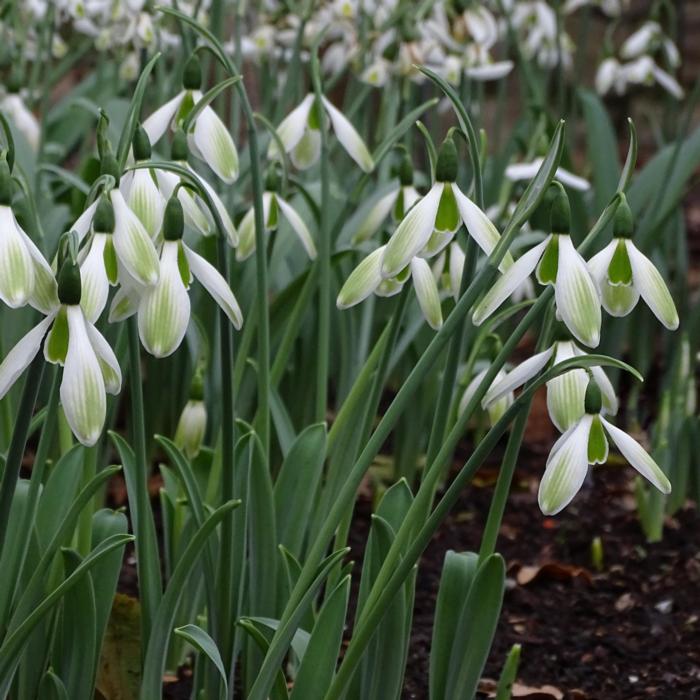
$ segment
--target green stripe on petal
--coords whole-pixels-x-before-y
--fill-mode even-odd
[[[588,460],[589,464],[603,464],[607,461],[608,455],[608,443],[602,425],[600,417],[596,415],[592,419],[588,443]]]
[[[196,118],[193,132],[187,136],[192,152],[203,161],[227,184],[231,184],[237,179],[239,172],[239,158],[235,144],[227,128],[211,107],[207,105]]]
[[[0,399],[3,398],[37,354],[48,329],[53,321],[53,316],[49,316],[43,320],[23,337],[18,342],[8,353],[0,365]]]
[[[339,309],[347,309],[361,302],[373,293],[378,287],[382,281],[381,272],[381,266],[386,246],[382,246],[374,251],[363,260],[359,264],[351,273],[345,282],[337,297],[336,304]]]
[[[35,278],[33,262],[10,207],[2,205],[0,209],[0,299],[12,308],[18,308],[26,304],[34,289]]]
[[[154,181],[150,171],[143,169],[133,170],[133,176],[127,190],[125,198],[128,205],[141,222],[151,238],[155,238],[160,231],[162,223],[165,201]]]

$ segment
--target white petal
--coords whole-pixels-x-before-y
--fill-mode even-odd
[[[506,60],[468,67],[465,70],[465,74],[473,80],[480,81],[498,80],[503,78],[511,72],[514,66],[513,61]]]
[[[182,91],[154,112],[143,122],[142,126],[148,136],[151,145],[155,145],[167,130],[174,118],[186,93]]]
[[[370,209],[367,215],[360,224],[352,239],[352,244],[357,244],[362,242],[372,236],[380,227],[390,213],[396,201],[400,189],[397,187],[379,199]]]
[[[99,197],[83,212],[70,228],[71,231],[75,231],[78,236],[78,242],[81,243],[85,236],[89,232],[96,209],[99,202]]]
[[[659,67],[654,63],[652,70],[654,78],[658,84],[677,100],[682,100],[685,94],[684,90],[675,78]]]
[[[230,133],[222,121],[210,106],[206,106],[196,118],[193,130],[188,136],[188,142],[194,155],[202,160],[227,184],[231,184],[237,179],[239,172],[239,159],[236,147]]]
[[[210,223],[203,211],[200,209],[191,193],[187,188],[181,187],[178,191],[178,199],[182,205],[186,224],[200,232],[202,235],[207,236],[212,233]],[[180,181],[179,177],[173,173],[162,170],[156,170],[156,177],[158,185],[165,199],[169,198]]]
[[[475,308],[473,315],[473,323],[478,326],[491,315],[528,277],[536,267],[551,237],[551,235],[539,244],[523,255],[499,278],[495,282]]]
[[[382,276],[386,278],[396,276],[427,243],[433,231],[438,208],[445,183],[435,183],[425,197],[410,210],[401,222],[387,244],[382,267]]]
[[[83,313],[78,305],[66,306],[69,334],[68,347],[60,390],[60,397],[66,419],[74,434],[82,444],[89,446],[95,444],[103,429],[106,412],[105,384],[96,354],[87,334]]]
[[[306,128],[301,138],[290,154],[290,159],[295,168],[302,170],[306,170],[315,164],[318,160],[320,156],[322,143],[320,131],[317,129]]]
[[[17,228],[34,263],[34,284],[33,291],[29,299],[29,303],[44,314],[48,314],[58,306],[57,285],[55,276],[51,267],[41,252],[31,239],[15,221]]]
[[[154,246],[147,232],[138,218],[129,208],[119,190],[114,190],[110,193],[115,216],[115,230],[113,236],[113,242],[118,259],[124,266],[130,275],[143,284],[150,285],[157,283],[159,271],[158,256]]]
[[[607,278],[609,266],[617,246],[617,239],[613,239],[609,244],[596,254],[587,262],[587,266],[594,281],[598,286],[599,289],[602,293],[602,287],[604,282]]]
[[[314,95],[309,94],[304,99],[280,124],[277,128],[277,134],[286,152],[292,151],[300,141],[306,128],[308,117],[314,101]],[[268,159],[279,158],[278,148],[276,139],[271,139],[268,150]]]
[[[494,225],[483,211],[466,196],[461,191],[454,183],[452,187],[461,217],[469,233],[479,246],[487,255],[491,254],[500,240],[500,235]],[[500,272],[504,272],[514,263],[510,253],[506,253],[499,266]]]
[[[38,353],[42,342],[54,318],[54,314],[44,319],[19,340],[17,344],[10,350],[0,365],[0,398],[3,398],[22,373],[29,365]]]
[[[10,207],[2,205],[0,209],[0,299],[12,308],[18,308],[26,304],[34,290],[35,279],[33,261]]]
[[[539,373],[547,364],[552,357],[554,346],[527,359],[497,381],[494,382],[482,401],[482,406],[487,407],[494,402],[523,385]]]
[[[297,235],[307,254],[311,260],[315,259],[317,254],[316,248],[310,232],[300,215],[285,201],[276,195],[275,197],[280,210],[289,223],[292,228]]]
[[[336,303],[338,309],[346,309],[359,303],[372,294],[379,286],[382,281],[381,268],[386,246],[381,246],[367,256],[351,273],[345,282],[338,295]]]
[[[323,104],[327,111],[331,121],[333,129],[339,141],[350,156],[360,167],[364,172],[370,172],[374,167],[374,162],[364,142],[354,127],[347,118],[324,97],[322,97]]]
[[[640,444],[624,432],[601,417],[602,424],[621,453],[636,470],[656,487],[662,493],[667,494],[671,493],[671,485],[668,479],[661,469]]]
[[[205,259],[183,244],[183,248],[193,276],[195,276],[226,314],[235,328],[240,329],[243,323],[243,316],[237,301],[230,287],[218,270]]]
[[[433,329],[438,330],[442,325],[443,321],[440,300],[436,283],[429,265],[424,259],[417,257],[412,259],[410,265],[413,282],[417,298],[423,315],[428,323]]]
[[[100,316],[107,302],[109,291],[109,283],[104,260],[104,252],[107,241],[107,236],[112,234],[96,233],[93,237],[88,252],[80,266],[81,284],[82,290],[80,304],[87,319],[90,323],[94,323]]]
[[[253,254],[256,248],[255,231],[255,214],[254,209],[252,206],[246,213],[239,224],[239,240],[236,252],[236,260],[240,261],[244,261]]]
[[[559,512],[569,504],[581,487],[586,476],[588,468],[588,440],[593,416],[585,415],[579,422],[548,463],[539,488],[538,499],[540,508],[545,515],[553,515]]]
[[[547,405],[550,418],[559,431],[564,432],[571,428],[585,414],[584,403],[585,394],[589,380],[585,370],[578,368],[567,371],[547,382]],[[556,349],[553,366],[576,356],[581,356],[585,354],[577,349],[572,341],[558,341],[556,345]]]
[[[607,414],[616,415],[619,407],[619,403],[613,386],[602,367],[591,367],[591,372],[601,391],[604,409]]]
[[[87,334],[100,365],[107,393],[116,395],[121,391],[122,376],[118,361],[112,349],[102,334],[89,322],[85,324]]]
[[[530,163],[517,163],[511,164],[506,167],[505,174],[506,178],[512,181],[532,180],[536,176],[543,159],[537,159]]]
[[[212,186],[203,178],[199,177],[200,182],[211,198],[214,205],[222,221],[224,227],[224,231],[229,245],[234,246],[238,245],[238,234],[231,218],[225,205]]]
[[[600,340],[601,315],[600,300],[597,290],[583,259],[573,246],[569,235],[559,235],[559,252],[557,278],[554,286],[557,309],[566,325],[574,336],[589,347],[596,347]]]
[[[632,270],[633,284],[656,317],[670,330],[675,330],[679,324],[678,314],[672,297],[661,275],[651,261],[639,251],[631,241],[627,241],[627,250]]]
[[[125,199],[129,207],[137,216],[151,238],[155,238],[160,231],[162,223],[165,201],[155,182],[149,170],[136,169],[133,174]]]
[[[160,358],[170,355],[178,348],[186,332],[190,316],[190,303],[189,296],[182,279],[178,264],[178,250],[180,242],[166,241],[163,246],[160,262],[160,276],[156,284],[146,288],[141,297],[138,308],[138,324],[140,337],[143,345],[150,354]]]
[[[449,269],[450,287],[453,296],[456,302],[459,297],[461,282],[465,261],[465,255],[460,246],[457,242],[453,242],[450,246],[449,253]]]
[[[110,323],[114,323],[125,320],[137,312],[140,296],[134,290],[128,291],[121,287],[115,294],[110,305],[108,320]]]
[[[588,191],[590,188],[590,183],[582,177],[580,177],[561,167],[558,167],[556,171],[556,179],[560,181],[564,185],[578,191]]]

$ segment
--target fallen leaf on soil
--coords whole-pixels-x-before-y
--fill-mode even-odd
[[[616,601],[614,606],[617,612],[622,612],[630,609],[635,606],[635,601],[632,595],[628,592],[621,595]]]
[[[570,580],[576,578],[580,578],[590,584],[593,581],[590,572],[583,568],[564,564],[556,562],[548,562],[541,565],[536,565],[522,566],[516,575],[516,579],[519,585],[524,586],[529,584],[539,578],[544,578],[556,580]]]
[[[538,687],[534,687],[516,682],[512,685],[511,694],[511,698],[524,698],[528,700],[563,700],[564,694],[561,690],[551,685],[545,685]],[[490,698],[496,697],[497,681],[489,678],[482,678],[479,683],[478,690]]]

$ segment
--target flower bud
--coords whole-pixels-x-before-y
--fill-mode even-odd
[[[554,190],[551,208],[551,232],[558,234],[570,234],[570,223],[571,217],[570,206],[568,196],[562,185],[554,182],[551,186]]]
[[[76,305],[80,304],[82,290],[81,289],[81,282],[80,269],[77,263],[69,257],[63,263],[59,272],[57,281],[58,285],[58,298],[61,304],[68,305]]]
[[[613,234],[615,238],[631,238],[634,231],[634,218],[630,208],[624,195],[615,213],[613,226],[615,230]]]
[[[188,60],[184,67],[183,80],[183,86],[185,90],[200,90],[202,79],[202,73],[199,58],[195,52]]]
[[[134,157],[136,161],[150,160],[151,155],[151,146],[149,138],[146,132],[139,123],[135,131],[132,143]]]
[[[184,229],[184,215],[182,205],[176,195],[172,195],[168,201],[165,208],[163,220],[163,236],[166,241],[177,241],[182,238]]]
[[[437,160],[435,174],[435,178],[437,182],[455,182],[457,177],[457,150],[453,139],[448,136],[443,142],[439,150]]]
[[[201,398],[191,398],[185,406],[178,422],[174,440],[176,444],[185,454],[190,459],[196,457],[200,450],[206,429],[207,419],[207,414],[205,405]]]

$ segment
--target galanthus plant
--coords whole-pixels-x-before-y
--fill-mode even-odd
[[[260,700],[396,700],[411,690],[432,700],[473,699],[502,662],[494,696],[506,700],[518,680],[519,644],[501,661],[491,651],[496,635],[516,634],[499,623],[508,581],[501,536],[513,530],[515,507],[562,560],[590,545],[601,581],[629,547],[606,547],[612,529],[619,544],[639,527],[649,540],[660,540],[668,523],[689,523],[697,484],[697,275],[682,198],[700,162],[699,138],[675,37],[675,6],[655,1],[647,13],[621,0],[396,2],[392,0],[246,3],[40,2],[4,4],[0,22],[0,325],[0,699],[185,697]],[[434,608],[425,586],[423,553],[437,538],[453,544],[441,568]],[[548,667],[526,669],[541,687],[601,675],[601,668],[569,659],[566,679],[545,678]],[[635,470],[600,470],[614,447]],[[676,691],[661,674],[648,683],[667,698]],[[639,692],[621,671],[613,680],[626,697]],[[557,639],[554,617],[533,636]],[[582,634],[580,658],[597,656]],[[628,133],[617,130],[624,109],[630,114]],[[410,644],[430,633],[430,651]],[[529,554],[516,536],[507,551]],[[538,405],[545,392],[551,427]],[[586,592],[595,604],[603,585]]]

